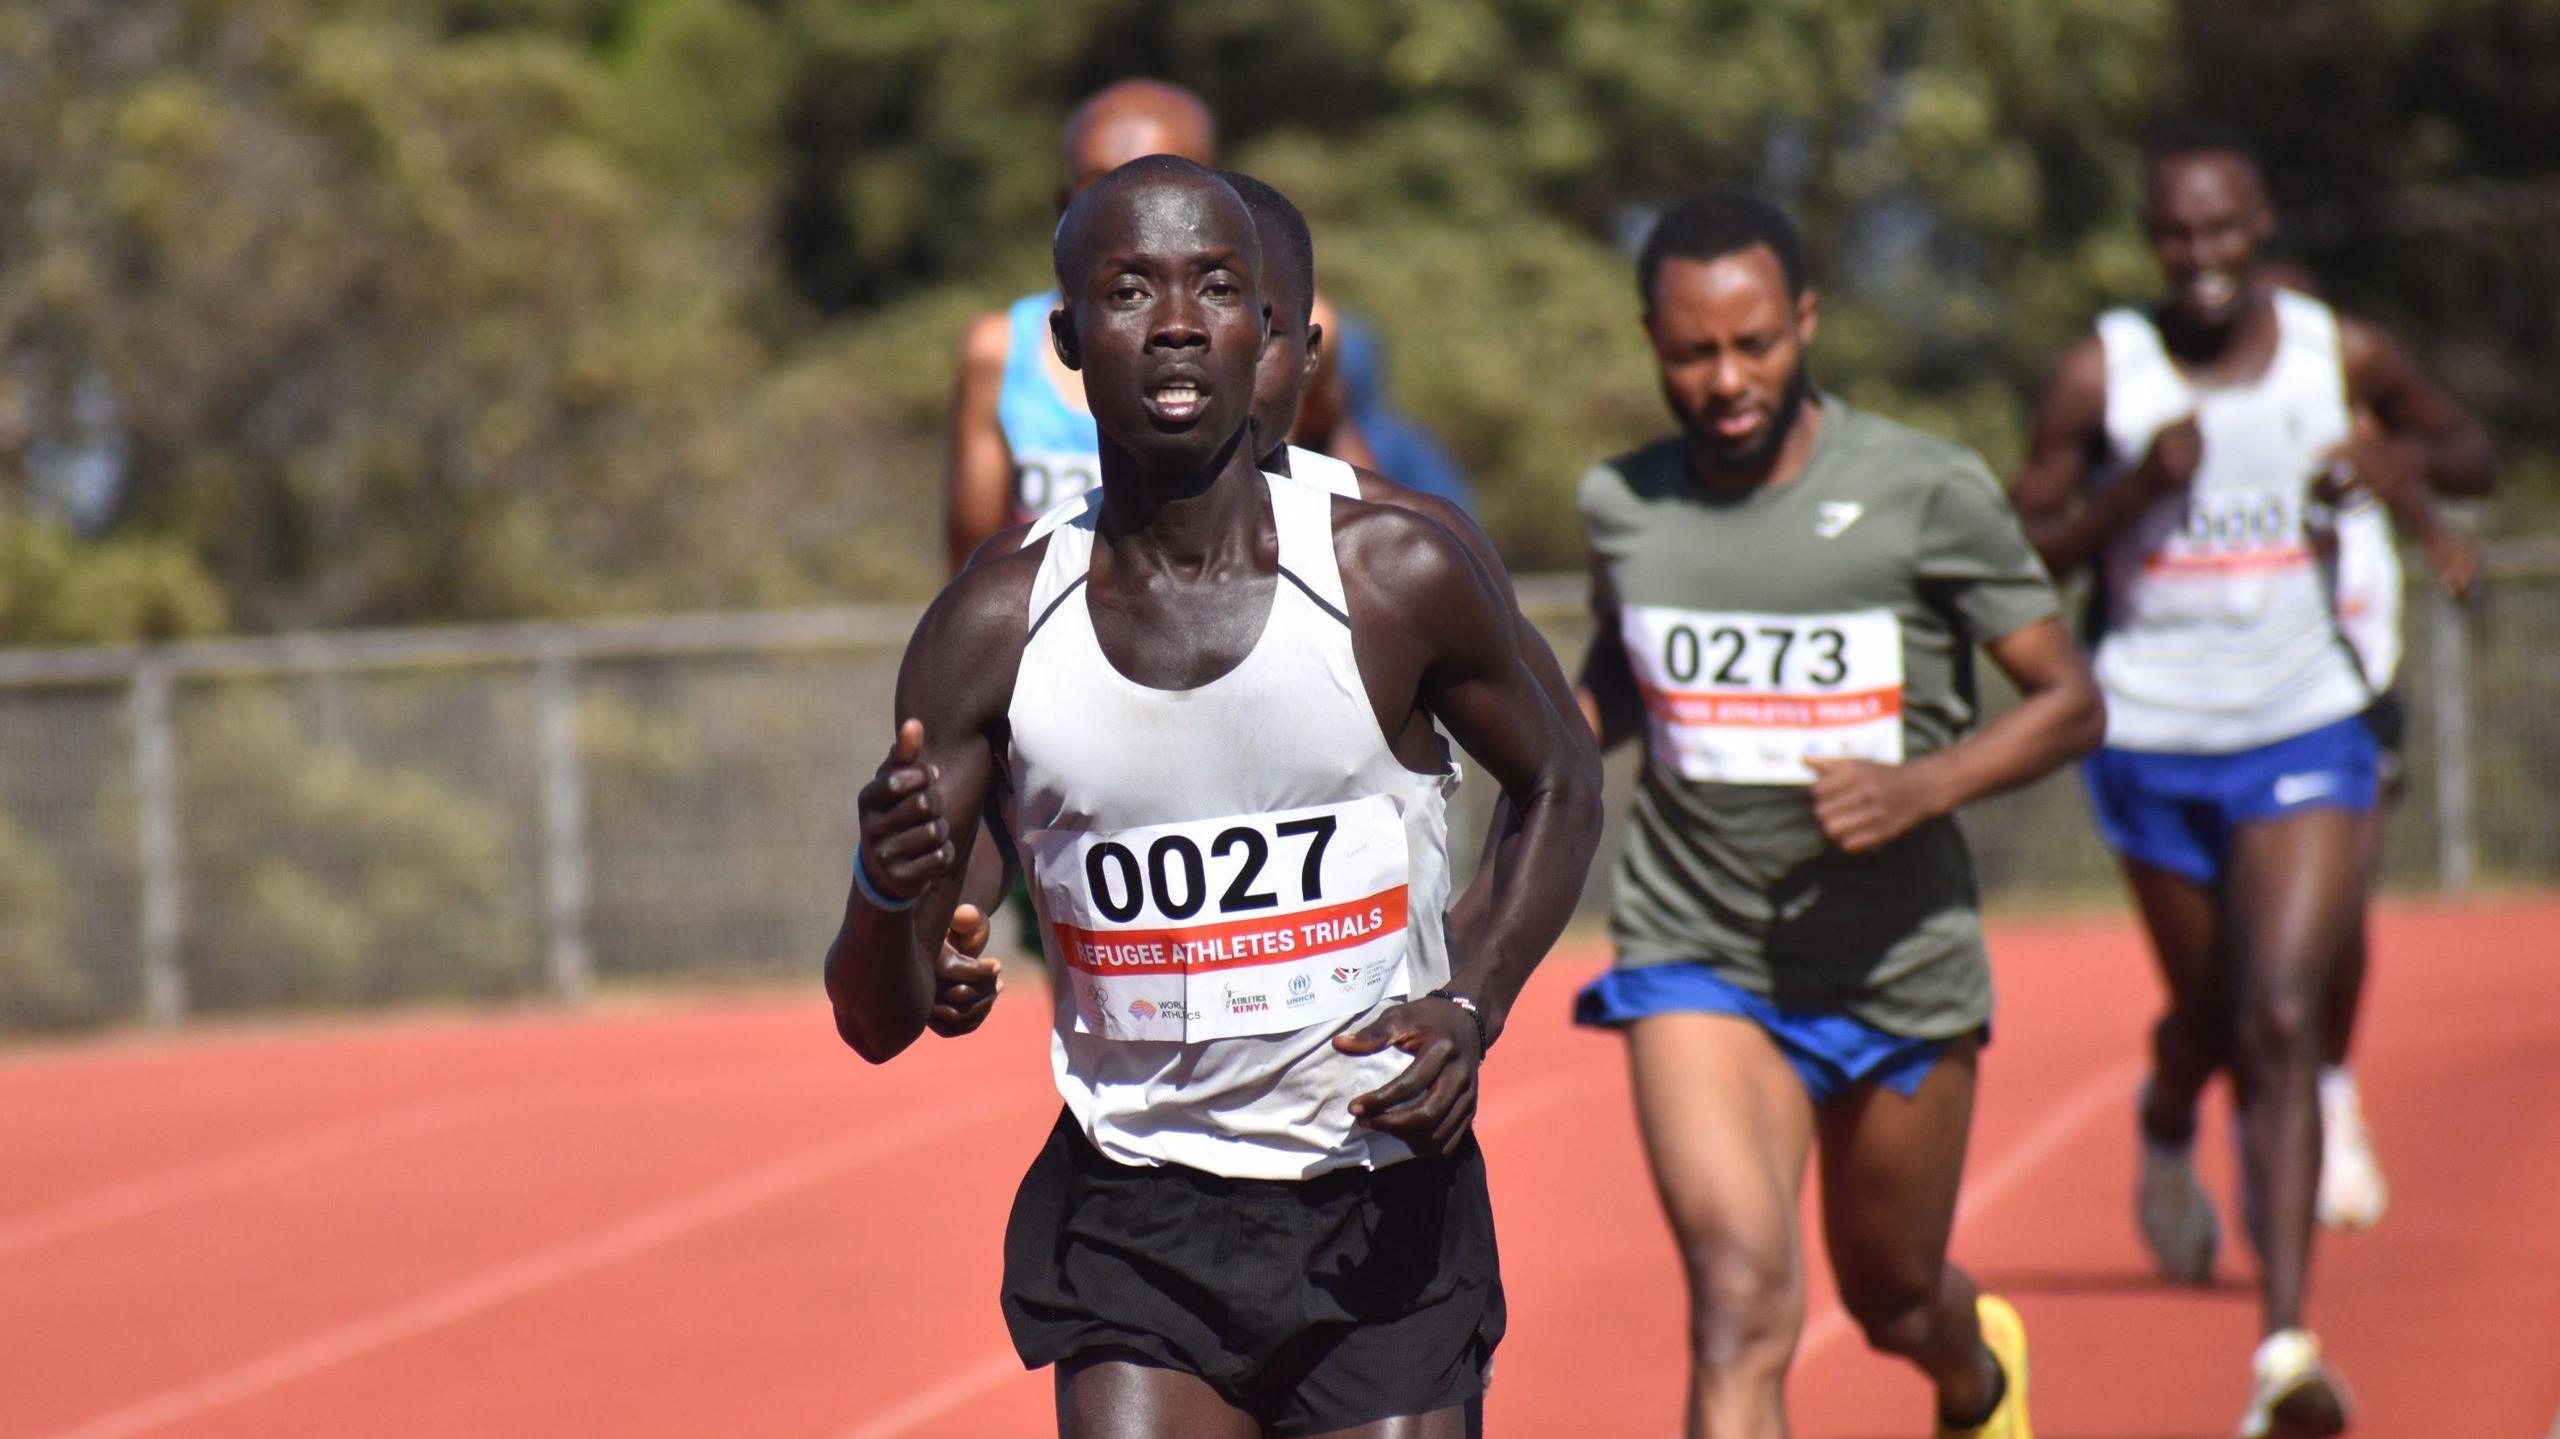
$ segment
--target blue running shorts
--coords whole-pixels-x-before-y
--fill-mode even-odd
[[[1892,1034],[1838,1011],[1788,1011],[1720,977],[1708,964],[1693,961],[1611,969],[1578,992],[1573,1012],[1577,1024],[1614,1028],[1651,1015],[1676,1012],[1727,1014],[1751,1020],[1770,1036],[1796,1072],[1818,1109],[1860,1084],[1873,1082],[1907,1098],[1913,1096],[1950,1041],[1943,1039],[1918,1039]]]
[[[2227,861],[2231,835],[2238,826],[2321,808],[2366,812],[2376,804],[2380,753],[2371,724],[2360,714],[2272,744],[2225,754],[2164,753],[2102,748],[2084,763],[2083,771],[2097,828],[2108,847],[2128,860],[2180,874],[2208,887],[2217,881]]]

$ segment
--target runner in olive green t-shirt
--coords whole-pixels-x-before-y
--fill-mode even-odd
[[[1719,190],[1669,211],[1646,244],[1638,277],[1664,390],[1684,433],[1593,469],[1580,488],[1594,571],[1595,638],[1583,671],[1583,702],[1605,746],[1645,734],[1647,758],[1615,883],[1617,966],[1579,996],[1577,1017],[1626,1032],[1647,1152],[1690,1277],[1693,1361],[1687,1432],[1764,1439],[1785,1433],[1783,1382],[1805,1307],[1796,1200],[1815,1139],[1823,1144],[1823,1229],[1844,1305],[1876,1349],[1910,1359],[1935,1383],[1942,1434],[2027,1437],[2025,1342],[2015,1312],[1945,1261],[1991,990],[1969,861],[1950,814],[1962,803],[2041,776],[2097,744],[2103,706],[2001,490],[1974,454],[1813,392],[1803,362],[1818,319],[1793,222],[1765,200]],[[1972,735],[1971,654],[1979,643],[2019,687],[2021,702]]]

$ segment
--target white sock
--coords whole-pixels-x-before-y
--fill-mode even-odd
[[[2357,1107],[2357,1087],[2354,1071],[2350,1065],[2321,1068],[2318,1078],[2320,1096],[2325,1106],[2335,1109]]]

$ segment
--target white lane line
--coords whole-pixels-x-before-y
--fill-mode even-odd
[[[2138,1058],[2121,1063],[2084,1082],[2044,1115],[2043,1119],[2001,1153],[1997,1160],[1965,1184],[1956,1213],[1950,1243],[1974,1220],[2018,1188],[2089,1123],[2132,1094],[2146,1066]],[[1854,1331],[1853,1323],[1833,1294],[1803,1329],[1794,1363],[1799,1368]]]
[[[972,1365],[906,1397],[840,1435],[836,1439],[897,1439],[974,1402],[1026,1370],[1010,1348],[988,1351]],[[1476,1126],[1479,1136],[1504,1133],[1564,1104],[1594,1096],[1611,1085],[1617,1071],[1606,1065],[1593,1074],[1554,1074],[1524,1085],[1505,1087],[1499,1108]]]
[[[225,1156],[173,1168],[110,1187],[0,1225],[0,1257],[184,1202],[367,1150],[449,1129],[498,1112],[498,1106],[487,1100],[419,1105],[308,1130]]]
[[[840,1439],[894,1439],[971,1402],[1004,1383],[1027,1373],[1018,1357],[1009,1349],[988,1352],[975,1364],[912,1395],[842,1435]]]
[[[599,1103],[649,1099],[663,1092],[691,1096],[783,1082],[783,1072],[770,1071],[643,1086],[599,1084],[528,1096],[517,1092],[407,1106],[287,1134],[277,1139],[198,1162],[177,1166],[109,1187],[0,1224],[0,1259],[143,1215],[369,1151],[482,1122]]]
[[[857,1167],[877,1162],[973,1126],[1049,1107],[1055,1101],[1044,1094],[1036,1100],[954,1102],[867,1132],[811,1146],[632,1216],[580,1239],[538,1250],[402,1304],[323,1330],[239,1366],[140,1400],[59,1432],[51,1439],[112,1439],[147,1432],[262,1393],[369,1352],[466,1318],[589,1270],[624,1260]]]

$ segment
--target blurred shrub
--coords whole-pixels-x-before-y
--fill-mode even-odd
[[[1575,0],[1092,0],[47,0],[0,16],[0,507],[32,448],[73,430],[77,397],[104,380],[131,476],[120,534],[159,536],[214,577],[234,622],[251,628],[806,602],[931,588],[942,405],[961,321],[1044,282],[1061,117],[1094,86],[1136,72],[1193,84],[1219,109],[1230,160],[1280,183],[1314,218],[1327,280],[1391,341],[1402,400],[1468,462],[1498,541],[1523,563],[1571,562],[1570,486],[1585,464],[1663,428],[1635,334],[1625,244],[1661,205],[1704,183],[1749,183],[1785,199],[1805,221],[1826,303],[1820,375],[1853,398],[1954,433],[2007,464],[2043,369],[2100,307],[2155,283],[2134,222],[2140,135],[2172,108],[2224,113],[2262,136],[2293,249],[2345,304],[2389,321],[2521,451],[2560,452],[2560,171],[2544,138],[2560,123],[2560,7],[2537,0],[2346,0],[2310,7],[2158,0],[1859,0],[1793,5],[1583,4]],[[32,639],[208,622],[193,603],[135,616],[109,589],[98,621],[8,632]]]
[[[0,1030],[41,1029],[81,1024],[97,1019],[95,1001],[81,971],[73,962],[67,936],[66,899],[59,874],[25,836],[0,815]]]
[[[76,541],[62,524],[48,519],[14,522],[0,518],[0,644],[118,644],[175,640],[218,632],[225,625],[226,607],[216,582],[181,542],[159,537],[121,538],[92,542]]]
[[[579,709],[587,777],[595,952],[599,975],[621,978],[745,971],[807,975],[839,919],[853,837],[853,791],[876,757],[899,656],[891,651],[853,657],[827,653],[597,663],[582,672]]]
[[[188,915],[183,958],[191,1007],[207,1012],[426,997],[506,995],[532,989],[540,973],[525,900],[539,883],[510,872],[507,815],[413,771],[368,763],[346,749],[317,742],[298,730],[280,698],[242,686],[192,705],[185,731],[185,772],[196,777],[184,797]]]

